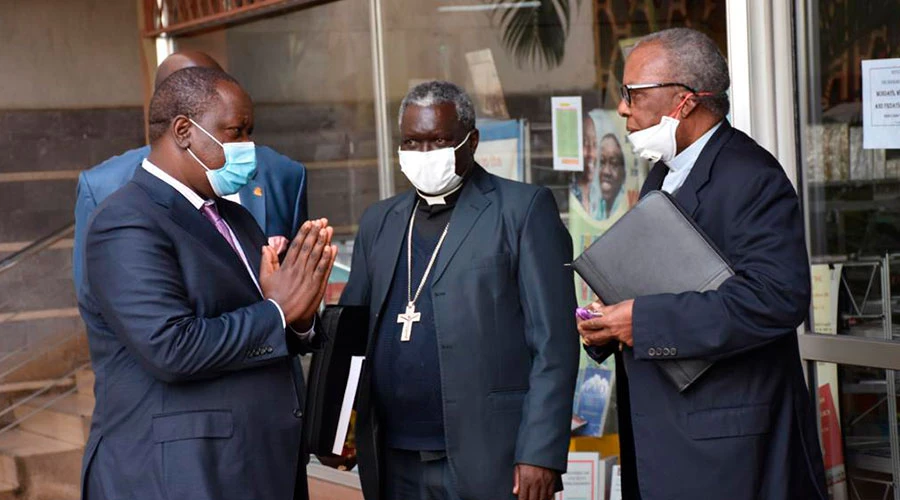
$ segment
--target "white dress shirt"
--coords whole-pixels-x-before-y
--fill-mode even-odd
[[[702,136],[667,163],[669,171],[663,181],[662,190],[670,194],[674,194],[684,183],[702,151],[715,132],[720,127],[722,122],[719,122]]]
[[[148,160],[144,159],[141,166],[149,173],[172,187],[182,195],[199,211],[205,205],[213,204],[215,200],[206,200],[190,188],[179,181],[158,167]],[[226,221],[225,225],[228,230],[232,240],[245,267],[257,289],[261,297],[264,297],[257,278],[238,239]],[[284,329],[288,327],[283,310],[279,304],[272,299],[266,299],[276,306],[281,317]],[[307,332],[297,332],[291,329],[296,335],[302,339],[306,339],[310,338],[314,332],[314,326]],[[232,201],[239,196],[236,194],[225,198]]]

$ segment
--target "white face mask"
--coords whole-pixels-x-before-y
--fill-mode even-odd
[[[438,195],[445,194],[459,186],[463,179],[456,172],[456,163],[455,152],[466,143],[471,134],[471,130],[459,146],[432,150],[427,152],[398,150],[401,169],[411,183],[419,192],[429,195]]]
[[[663,116],[659,124],[647,128],[643,130],[633,132],[628,135],[628,139],[632,146],[635,154],[642,158],[652,162],[670,162],[676,155],[677,148],[676,137],[676,131],[680,121],[669,116]]]

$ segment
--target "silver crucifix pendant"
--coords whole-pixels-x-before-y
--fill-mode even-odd
[[[413,324],[420,321],[421,317],[421,313],[415,311],[415,303],[409,302],[406,308],[406,313],[398,315],[397,324],[403,324],[401,338],[402,343],[410,341]]]

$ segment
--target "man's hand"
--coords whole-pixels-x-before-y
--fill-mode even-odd
[[[272,299],[281,307],[288,324],[309,328],[325,292],[325,288],[337,253],[337,248],[330,244],[333,230],[328,224],[327,218],[314,221],[307,221],[303,225],[288,249],[283,262],[279,265],[277,252],[271,247],[264,247],[260,269],[260,286],[266,299]]]
[[[525,464],[516,464],[514,474],[514,486],[512,491],[513,495],[517,495],[518,500],[551,500],[555,492],[555,487],[558,479],[559,473],[553,470]]]
[[[606,306],[600,302],[594,302],[587,308],[603,315],[587,320],[577,319],[578,330],[586,346],[602,346],[611,341],[617,341],[629,346],[633,346],[632,327],[632,318],[633,300],[627,300],[612,306]]]
[[[268,238],[268,246],[274,249],[274,250],[279,257],[288,248],[289,240],[284,236],[272,236]]]

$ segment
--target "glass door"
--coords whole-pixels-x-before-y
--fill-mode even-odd
[[[874,105],[863,93],[863,61],[900,58],[900,33],[894,28],[900,20],[895,1],[883,0],[861,2],[826,0],[801,0],[795,1],[800,151],[799,163],[813,274],[813,311],[808,334],[801,336],[802,353],[811,371],[811,392],[818,396],[822,438],[831,498],[862,500],[890,498],[899,500],[900,459],[898,431],[898,372],[900,361],[900,187],[900,133],[896,143],[869,148],[876,132],[865,119],[864,107]]]

